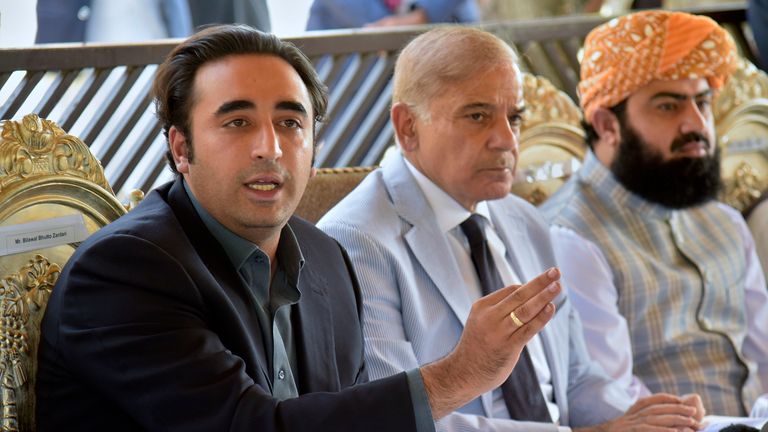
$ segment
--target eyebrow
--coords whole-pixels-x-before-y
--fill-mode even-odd
[[[479,108],[484,109],[491,109],[494,107],[492,104],[480,102],[472,103],[466,105],[461,108],[461,110],[470,110]],[[521,113],[526,110],[526,106],[524,103],[513,108],[518,112],[516,113]]]
[[[252,109],[256,108],[256,104],[248,100],[235,100],[233,101],[225,102],[215,111],[215,116],[221,116],[235,111]],[[294,111],[307,116],[307,109],[300,103],[292,101],[281,101],[276,104],[276,109]]]
[[[297,112],[306,116],[308,112],[304,105],[298,102],[292,101],[281,101],[276,104],[276,108],[280,110],[288,110]]]
[[[689,97],[689,95],[680,93],[670,92],[660,92],[655,94],[651,98],[651,100],[662,98],[670,98],[678,100],[687,100]],[[693,94],[693,99],[697,99],[702,97],[712,95],[712,89],[708,89],[694,95]]]
[[[225,102],[217,109],[214,115],[219,116],[225,115],[234,111],[250,109],[256,108],[253,102],[246,100],[235,100],[233,101]]]

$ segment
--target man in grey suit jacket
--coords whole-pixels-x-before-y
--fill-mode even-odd
[[[514,52],[498,38],[480,30],[446,26],[426,33],[412,41],[402,52],[395,68],[392,119],[402,154],[395,154],[319,222],[319,226],[345,246],[357,271],[364,301],[363,324],[370,375],[377,378],[392,375],[443,357],[453,349],[468,321],[473,299],[478,298],[485,283],[464,233],[462,221],[479,214],[492,261],[504,285],[519,284],[556,265],[547,227],[533,207],[508,193],[513,179],[518,149],[519,129],[524,109],[520,75]],[[533,420],[524,412],[516,415],[505,388],[490,391],[437,422],[439,430],[552,431],[569,426],[592,430],[695,430],[703,414],[697,396],[652,395],[632,406],[625,389],[612,382],[586,352],[579,319],[567,298],[559,296],[556,316],[527,346],[531,366],[529,388],[543,396],[540,407],[549,420]],[[509,315],[515,325],[523,324],[523,307]],[[516,393],[527,391],[517,386]]]

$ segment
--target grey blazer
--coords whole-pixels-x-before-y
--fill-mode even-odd
[[[340,242],[347,250],[358,275],[363,297],[363,327],[367,362],[372,379],[388,376],[434,361],[448,354],[459,340],[472,303],[447,242],[435,223],[435,215],[401,156],[396,155],[382,168],[368,175],[361,184],[322,219],[317,226]],[[625,390],[612,382],[597,363],[591,361],[586,349],[578,316],[563,294],[558,300],[556,315],[540,334],[551,371],[555,400],[560,410],[562,425],[579,426],[593,425],[620,416],[632,404]],[[509,264],[523,280],[530,280],[551,266],[556,265],[547,227],[534,207],[510,194],[504,199],[488,202],[492,219],[507,250]],[[439,430],[452,431],[480,430],[487,431],[543,431],[558,430],[551,424],[520,422],[491,418],[493,396],[490,391],[438,422]]]

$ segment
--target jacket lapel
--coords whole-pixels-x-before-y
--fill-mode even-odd
[[[513,212],[495,205],[491,201],[489,205],[494,225],[505,246],[509,263],[524,284],[536,277],[544,270],[531,249],[537,243],[531,238],[522,218]],[[554,398],[560,410],[561,420],[567,424],[568,408],[562,401],[567,401],[567,381],[569,362],[567,354],[568,350],[557,347],[568,347],[570,330],[568,323],[563,324],[551,322],[542,329],[539,334],[551,374]],[[553,301],[558,309],[554,320],[561,319],[568,320],[568,314],[564,314],[559,310],[564,300],[564,293]]]
[[[328,338],[332,333],[331,313],[327,295],[327,281],[322,275],[314,271],[312,267],[307,266],[300,274],[299,285],[301,297],[296,309],[298,328],[293,331],[296,336],[296,354],[299,371],[297,384],[300,394],[316,391],[320,389],[339,389],[338,374],[334,361],[335,356],[331,349],[334,341]],[[305,256],[308,262],[312,257]]]
[[[493,201],[488,201],[489,208],[494,227],[505,247],[509,265],[518,276],[523,284],[534,278],[545,269],[539,269],[539,265],[534,258],[535,254],[526,252],[532,247],[531,241],[522,219],[517,215],[509,210],[496,205]]]
[[[412,227],[405,234],[405,240],[420,265],[463,326],[466,322],[472,304],[454,258],[450,251],[450,245],[436,225],[434,213],[426,198],[409,171],[401,154],[389,159],[389,162],[383,168],[383,179],[397,212]]]
[[[568,378],[570,365],[569,364],[568,349],[563,348],[569,346],[569,332],[568,323],[557,325],[549,322],[539,333],[547,361],[550,371],[553,390],[553,395],[555,402],[558,406],[561,417],[560,422],[568,425],[569,407],[563,402],[567,400]],[[567,315],[559,314],[553,319],[568,319]]]

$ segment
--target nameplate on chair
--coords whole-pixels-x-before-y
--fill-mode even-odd
[[[85,226],[83,215],[69,215],[60,217],[3,227],[0,227],[0,256],[8,255],[56,246],[81,242],[87,238],[89,234]]]

